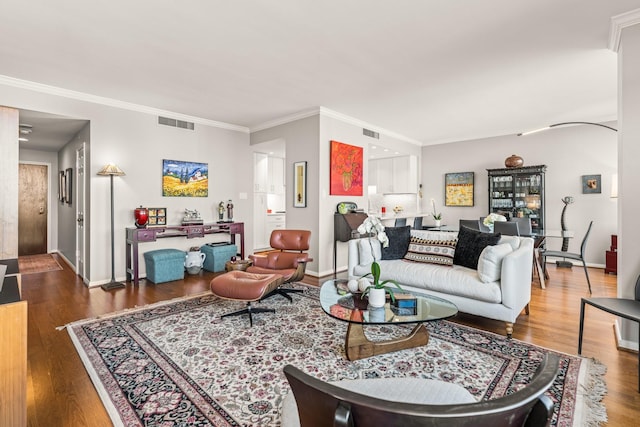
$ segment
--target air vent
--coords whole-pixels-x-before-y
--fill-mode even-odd
[[[363,135],[377,139],[379,139],[379,133],[371,130],[365,129],[363,127]]]
[[[185,129],[194,130],[194,123],[185,121],[168,118],[159,116],[158,119],[158,123],[164,125],[181,128]]]

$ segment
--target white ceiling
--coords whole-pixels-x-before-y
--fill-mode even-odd
[[[416,143],[427,144],[510,134],[561,121],[602,121],[616,119],[616,54],[606,48],[611,17],[640,7],[640,0],[491,0],[475,1],[397,0],[260,0],[248,1],[194,0],[182,2],[166,0],[98,1],[3,0],[0,18],[0,75],[16,78],[255,129],[270,121],[321,106],[403,136]]]

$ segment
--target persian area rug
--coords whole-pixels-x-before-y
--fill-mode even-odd
[[[218,299],[210,294],[162,303],[67,325],[69,333],[115,425],[138,426],[279,426],[282,399],[290,390],[281,368],[289,363],[325,381],[382,377],[412,377],[438,379],[462,385],[479,400],[497,398],[523,387],[531,378],[547,349],[446,321],[427,323],[431,336],[428,345],[351,362],[345,359],[344,344],[347,323],[335,320],[323,312],[318,301],[319,288],[297,285],[305,289],[304,294],[293,294],[294,304],[279,296],[274,296],[256,305],[276,308],[276,313],[261,313],[254,315],[254,326],[250,328],[248,316],[235,316],[221,319],[219,315],[243,308],[243,303]],[[606,420],[606,410],[600,402],[606,390],[603,380],[604,366],[593,360],[560,353],[560,372],[554,384],[547,393],[555,403],[552,425],[561,427],[595,425]],[[370,339],[386,339],[399,335],[407,335],[413,325],[371,326],[365,330]]]
[[[56,259],[50,254],[38,254],[40,255],[20,256],[18,259],[20,274],[30,274],[61,270],[62,268]]]

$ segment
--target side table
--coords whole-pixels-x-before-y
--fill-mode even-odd
[[[245,271],[249,268],[248,267],[252,266],[252,261],[250,260],[238,260],[234,261],[227,261],[225,264],[225,270],[226,272],[233,271]]]

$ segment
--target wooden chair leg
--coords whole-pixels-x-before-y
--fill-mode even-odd
[[[506,325],[506,333],[508,339],[512,338],[513,330],[513,323],[509,322],[506,322],[505,327]]]

